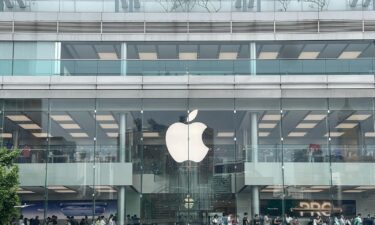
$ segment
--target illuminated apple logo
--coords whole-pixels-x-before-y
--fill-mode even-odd
[[[193,110],[188,116],[187,120],[187,124],[181,123],[180,122],[172,124],[168,129],[166,133],[166,142],[167,148],[170,154],[175,161],[179,163],[189,160],[196,162],[200,162],[204,159],[208,152],[209,148],[204,144],[202,139],[202,135],[204,131],[207,127],[205,124],[197,122],[193,123],[189,123],[194,120],[198,113],[198,110]]]

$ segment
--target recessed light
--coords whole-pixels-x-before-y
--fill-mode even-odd
[[[95,186],[90,186],[91,188],[100,189],[112,189],[112,186],[102,185],[97,185]]]
[[[348,193],[360,193],[366,191],[364,190],[345,190],[341,192]]]
[[[218,132],[217,135],[217,137],[233,137],[234,136],[234,132]]]
[[[368,119],[371,115],[361,114],[363,115],[357,114],[356,115],[352,115],[345,120],[354,121],[360,121]]]
[[[277,124],[275,123],[259,123],[258,127],[262,129],[270,129],[275,128]]]
[[[62,121],[73,121],[73,119],[68,115],[52,115],[50,116],[53,120],[61,122]]]
[[[97,190],[96,191],[96,192],[107,193],[116,193],[117,191],[113,189],[99,189]]]
[[[220,52],[219,55],[219,59],[224,60],[233,60],[237,59],[237,57],[238,53],[236,52]]]
[[[118,129],[118,125],[116,124],[98,124],[100,125],[102,129]]]
[[[308,51],[304,52],[301,52],[298,58],[299,59],[316,59],[318,56],[320,52]]]
[[[159,137],[159,133],[157,132],[143,132],[143,137]]]
[[[35,124],[19,124],[19,126],[20,126],[24,129],[28,130],[32,130],[41,129],[39,125]]]
[[[25,190],[20,190],[16,192],[19,194],[33,194],[36,192]]]
[[[288,137],[302,137],[306,135],[306,132],[292,132],[288,134]]]
[[[9,119],[15,122],[26,122],[31,121],[27,116],[23,115],[7,115],[9,116],[5,116]]]
[[[32,133],[32,135],[38,138],[44,138],[51,137],[51,135],[48,136],[48,133]]]
[[[72,190],[54,190],[54,192],[59,193],[76,193],[76,191]]]
[[[8,138],[12,138],[12,133],[0,133],[0,138],[4,138],[4,139]]]
[[[65,190],[69,189],[64,186],[47,186],[47,189],[52,190],[64,190],[67,189]]]
[[[260,137],[266,137],[270,135],[270,132],[259,132],[258,135]]]
[[[116,132],[109,132],[105,134],[108,135],[106,136],[113,138],[117,138],[119,134]]]
[[[358,58],[358,57],[361,53],[361,51],[345,51],[343,52],[342,52],[338,58],[341,59],[353,59]]]
[[[179,55],[179,59],[182,60],[196,60],[197,58],[197,52],[180,52]]]
[[[278,52],[260,52],[259,57],[258,55],[258,59],[276,59],[278,56]]]
[[[309,193],[316,193],[324,191],[320,189],[316,189],[310,190],[312,189],[305,189],[307,190],[302,190],[302,192]]]
[[[77,138],[84,138],[88,137],[87,133],[81,132],[79,133],[70,133],[71,136]]]
[[[343,135],[345,133],[343,132],[330,132],[330,137],[339,137]],[[323,136],[328,137],[328,133],[327,133]]]
[[[357,126],[359,124],[355,123],[342,123],[338,125],[335,127],[338,129],[351,129]]]
[[[71,124],[60,124],[61,127],[65,129],[81,129],[81,127],[77,124],[73,124],[75,123]]]
[[[154,52],[139,52],[139,59],[142,60],[157,60],[157,54]]]
[[[113,52],[99,52],[98,55],[100,59],[105,60],[117,60],[118,58],[117,54]]]
[[[316,123],[302,123],[298,124],[296,128],[299,129],[309,129],[313,128],[318,124]]]
[[[115,120],[113,116],[111,115],[96,115],[96,120],[99,121],[113,121]]]
[[[312,186],[309,188],[314,189],[328,189],[331,187],[329,186]]]
[[[307,115],[304,119],[304,120],[311,121],[319,121],[325,118],[327,116],[323,114],[311,114]]]
[[[365,135],[365,137],[375,137],[375,132],[366,132]]]
[[[358,186],[360,187],[356,187],[355,189],[370,190],[371,190],[375,189],[375,186]]]
[[[269,193],[278,192],[282,192],[282,189],[264,189],[260,191],[262,192]]]
[[[263,121],[279,121],[281,119],[281,115],[277,114],[273,115],[264,115],[262,118]]]
[[[270,185],[265,188],[269,189],[281,189],[284,187],[281,185]]]

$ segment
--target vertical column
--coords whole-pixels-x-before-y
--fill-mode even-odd
[[[250,45],[250,74],[255,76],[257,72],[256,69],[256,44],[255,42],[251,42]]]
[[[121,74],[122,76],[126,76],[127,74],[127,60],[126,62],[127,58],[127,42],[126,44],[125,42],[121,44]]]
[[[252,157],[252,161],[255,165],[258,161],[258,117],[257,113],[253,112],[250,116],[251,122],[251,147],[252,153],[251,151]],[[252,189],[252,211],[253,217],[255,214],[259,214],[260,210],[259,209],[260,202],[259,197],[259,187],[257,186],[253,186]]]
[[[261,0],[257,0],[257,11],[260,12],[261,12]]]
[[[121,163],[125,163],[126,161],[126,115],[127,114],[123,113],[120,116],[119,137],[120,138],[119,143],[119,162]],[[126,212],[125,203],[126,199],[125,198],[125,186],[119,186],[117,195],[118,195],[117,201],[118,221],[118,225],[125,225],[125,216]]]

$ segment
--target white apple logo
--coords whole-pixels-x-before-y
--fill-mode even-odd
[[[202,139],[202,135],[204,131],[207,127],[205,124],[197,122],[189,124],[189,122],[193,121],[198,114],[198,110],[193,110],[189,115],[187,119],[188,125],[180,122],[172,124],[168,129],[166,133],[166,142],[167,148],[170,154],[175,161],[179,163],[189,160],[196,162],[200,162],[204,159],[208,152],[209,148],[204,144]]]

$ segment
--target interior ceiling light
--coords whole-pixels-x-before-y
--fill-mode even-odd
[[[364,190],[345,190],[341,192],[348,193],[360,193],[366,191]]]
[[[328,189],[331,187],[329,186],[312,186],[309,188],[314,189]]]
[[[182,60],[197,60],[198,55],[197,52],[180,52],[179,55],[179,59]]]
[[[64,186],[47,186],[47,189],[52,190],[66,190],[69,189]]]
[[[233,137],[234,136],[234,132],[218,132],[217,135],[217,137]]]
[[[59,193],[76,193],[76,191],[72,190],[54,190],[54,192]]]
[[[356,115],[352,115],[345,120],[352,121],[362,121],[367,119],[372,115],[364,114],[354,114]]]
[[[32,133],[33,136],[39,138],[45,138],[50,137],[52,136],[47,134],[49,133]]]
[[[258,135],[260,137],[266,137],[270,135],[270,132],[259,132]]]
[[[18,190],[17,193],[20,194],[33,194],[36,192],[25,190]]]
[[[304,52],[301,52],[298,58],[299,59],[316,59],[318,56],[320,52],[308,51]]]
[[[264,115],[262,118],[263,121],[279,121],[281,119],[281,115],[280,114],[277,114],[273,115]]]
[[[77,133],[70,133],[71,136],[75,138],[84,138],[88,137],[87,133],[81,132]]]
[[[358,186],[360,187],[356,187],[355,189],[370,190],[371,190],[375,189],[375,186]]]
[[[24,129],[29,130],[34,130],[41,129],[39,125],[35,124],[20,124],[18,125]]]
[[[233,60],[237,59],[238,53],[236,52],[220,52],[219,55],[219,59],[224,60]]]
[[[109,132],[105,134],[107,135],[107,136],[111,138],[116,138],[120,135],[116,132]]]
[[[113,52],[99,52],[98,55],[100,59],[105,60],[117,60],[118,58],[117,54]]]
[[[0,133],[0,138],[4,138],[4,139],[8,138],[12,138],[12,133]]]
[[[302,192],[309,193],[316,193],[324,191],[320,189],[305,189],[307,190],[302,190]]]
[[[317,124],[318,123],[301,123],[297,125],[296,128],[299,129],[310,129],[314,128]]]
[[[62,122],[69,121],[73,121],[73,119],[68,115],[51,115],[51,118],[56,121]]]
[[[99,124],[102,129],[118,129],[118,125],[116,124]]]
[[[338,129],[351,129],[357,126],[359,124],[355,123],[342,123],[338,125],[335,127]]]
[[[95,191],[98,191],[96,192],[109,193],[116,193],[117,191],[113,189],[100,189]]]
[[[61,127],[65,129],[81,129],[81,127],[77,124],[60,124]]]
[[[375,132],[366,132],[365,135],[365,137],[375,137]]]
[[[288,134],[288,137],[302,137],[306,135],[306,132],[292,132]]]
[[[139,52],[139,59],[142,60],[157,60],[157,58],[158,58],[156,53],[154,52]]]
[[[275,128],[277,124],[275,123],[259,123],[259,128],[264,129],[271,129]]]
[[[157,132],[143,132],[143,137],[149,137],[150,138],[155,137],[153,138],[158,137],[159,137],[159,133]]]
[[[9,119],[15,122],[27,122],[31,121],[27,116],[23,115],[7,115],[9,116],[5,116]]]
[[[115,120],[113,116],[111,115],[96,115],[96,120],[99,121],[113,121]]]
[[[343,52],[342,52],[338,58],[341,59],[354,59],[358,58],[358,57],[361,53],[361,51],[345,51]]]
[[[259,57],[258,55],[258,59],[276,59],[278,56],[278,52],[260,52]]]
[[[343,135],[345,133],[343,132],[330,132],[330,137],[339,137]],[[328,137],[328,133],[327,133],[323,136]]]
[[[327,116],[323,114],[311,114],[307,115],[304,119],[304,120],[309,121],[319,121],[325,118]]]

